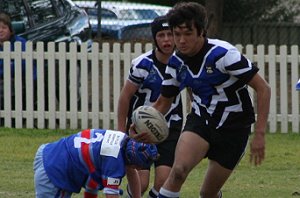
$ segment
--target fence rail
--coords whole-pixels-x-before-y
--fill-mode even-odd
[[[117,122],[117,104],[121,88],[131,65],[131,60],[146,51],[152,49],[152,44],[130,43],[116,43],[112,44],[106,43],[101,44],[93,43],[92,50],[88,52],[86,43],[79,48],[74,42],[68,46],[64,43],[48,43],[46,47],[41,41],[34,48],[32,42],[27,42],[26,51],[22,52],[20,43],[15,43],[15,51],[10,52],[10,44],[6,42],[3,50],[0,54],[0,59],[4,60],[4,78],[3,109],[0,110],[0,119],[4,121],[3,125],[7,127],[26,128],[55,128],[64,129],[69,128],[73,129],[84,128],[116,128]],[[298,46],[287,47],[283,45],[278,47],[274,45],[267,46],[261,45],[256,46],[250,45],[245,46],[237,45],[238,49],[259,66],[259,73],[266,78],[272,88],[271,107],[269,117],[269,132],[280,132],[285,133],[289,131],[299,133],[299,94],[295,89],[295,85],[299,77],[299,62],[300,58]],[[183,92],[184,104],[184,113],[189,112],[187,94]],[[22,71],[22,58],[26,63],[26,72]],[[37,68],[37,80],[34,79],[34,64]],[[13,61],[16,69],[12,71],[10,66]],[[11,81],[11,76],[14,76],[14,81]],[[250,89],[251,94],[255,93]]]

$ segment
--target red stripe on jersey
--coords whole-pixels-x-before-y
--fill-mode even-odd
[[[94,180],[91,178],[86,185],[87,186],[92,189],[97,189],[98,187],[98,183]]]
[[[81,148],[82,156],[84,160],[87,165],[90,172],[91,173],[93,173],[95,170],[94,164],[92,162],[91,157],[89,151],[89,144],[87,144],[83,142],[81,142]],[[89,129],[85,130],[84,129],[81,133],[81,137],[83,137],[89,139],[91,134]]]

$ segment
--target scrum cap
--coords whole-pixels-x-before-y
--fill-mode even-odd
[[[156,17],[151,24],[151,27],[152,35],[155,41],[156,34],[160,31],[164,30],[169,29],[168,20],[167,22],[167,17],[165,16],[158,16],[160,17]]]

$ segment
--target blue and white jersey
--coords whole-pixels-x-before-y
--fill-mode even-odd
[[[165,77],[162,88],[162,95],[166,97],[171,97],[179,93],[185,87],[190,87],[193,94],[192,111],[201,117],[209,121],[210,125],[216,128],[223,127],[242,127],[249,126],[255,121],[254,116],[254,112],[251,98],[248,92],[247,84],[258,71],[258,68],[255,66],[239,52],[237,48],[224,41],[213,39],[206,39],[204,45],[198,54],[192,57],[187,57],[176,51],[172,56],[167,67]]]
[[[161,86],[165,73],[166,65],[158,61],[155,55],[155,51],[151,50],[141,55],[132,61],[132,65],[129,72],[128,80],[140,87],[139,88],[131,100],[130,106],[130,110],[128,114],[128,121],[127,126],[130,126],[131,122],[131,115],[134,110],[138,107],[143,105],[150,106],[156,101],[160,94]],[[182,106],[181,96],[179,93],[175,98],[171,107],[165,117],[168,122],[170,130],[175,129],[179,129],[174,131],[181,131],[183,119]],[[170,137],[174,135],[178,136],[180,134],[170,133]]]
[[[87,188],[90,190],[103,190],[104,193],[115,194],[119,194],[118,188],[121,183],[122,179],[125,175],[125,152],[122,147],[123,141],[127,136],[125,133],[117,131],[96,129],[89,129],[56,141],[56,142],[47,144],[43,152],[43,161],[45,170],[49,178],[54,185],[59,188],[71,192],[79,193],[82,187]]]

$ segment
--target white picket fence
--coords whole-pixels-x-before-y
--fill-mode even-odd
[[[0,52],[0,59],[4,59],[4,109],[0,109],[0,118],[4,118],[4,127],[29,128],[48,128],[69,129],[92,128],[116,128],[117,122],[117,107],[119,95],[124,81],[127,77],[132,59],[144,52],[152,49],[152,44],[130,43],[123,43],[104,44],[93,43],[92,50],[88,53],[87,46],[84,42],[78,50],[76,43],[71,43],[68,48],[65,43],[50,43],[46,46],[41,42],[37,43],[35,50],[32,42],[27,42],[26,51],[22,52],[20,43],[16,43],[15,51],[11,52],[9,43],[5,43],[3,52]],[[269,117],[269,132],[279,131],[283,133],[290,131],[299,133],[299,94],[295,89],[295,85],[299,77],[299,64],[300,56],[298,46],[286,47],[288,46],[257,46],[249,45],[245,46],[237,45],[238,49],[259,66],[261,75],[265,77],[272,89],[271,106]],[[13,59],[15,63],[15,84],[12,90],[10,76],[11,76],[10,63]],[[22,58],[26,60],[26,70],[25,81],[21,79],[22,74],[21,63]],[[185,115],[189,110],[188,99],[183,91],[184,109]],[[37,65],[37,81],[33,80],[33,64]],[[11,101],[11,95],[15,95],[15,101]],[[26,92],[21,88],[26,86]],[[26,100],[21,99],[26,96]],[[253,97],[255,102],[255,94]]]

